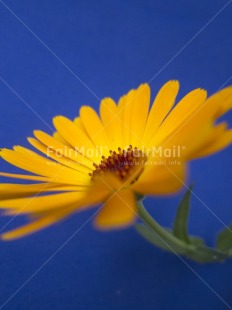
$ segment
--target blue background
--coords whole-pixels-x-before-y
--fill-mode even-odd
[[[154,95],[162,84],[170,79],[178,79],[181,83],[180,97],[195,87],[204,87],[212,94],[223,85],[232,84],[232,35],[232,2],[199,33],[195,36],[227,2],[223,0],[212,1],[186,0],[148,1],[92,1],[51,1],[26,1],[4,0],[9,9],[0,1],[0,107],[0,147],[11,147],[16,144],[27,146],[26,137],[32,135],[33,129],[41,129],[50,133],[52,116],[62,114],[74,119],[82,103],[98,108],[99,98],[110,96],[117,100],[122,94],[144,82],[152,80],[150,84]],[[74,216],[62,223],[19,241],[0,244],[0,309],[109,309],[113,310],[124,309],[203,309],[220,310],[229,309],[222,300],[232,306],[231,284],[232,260],[222,264],[200,265],[161,251],[153,247],[136,234],[133,228],[115,232],[103,233],[93,230],[90,222],[84,224],[94,212],[90,211]],[[231,158],[232,152],[231,147],[220,154],[191,163],[190,179],[195,181],[195,193],[200,199],[193,199],[192,204],[190,231],[203,236],[212,246],[216,232],[232,221],[232,210],[231,185],[232,177]],[[147,199],[146,204],[151,212],[162,224],[170,226],[181,194],[175,197]],[[1,228],[10,229],[21,222],[16,218],[9,224],[6,218],[0,218]],[[2,161],[1,161],[1,171],[17,171]],[[17,16],[28,26],[32,33],[15,17]],[[78,79],[86,83],[90,91]],[[231,113],[225,118],[232,120]]]

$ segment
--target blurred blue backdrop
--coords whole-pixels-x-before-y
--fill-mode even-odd
[[[231,84],[232,66],[232,3],[222,0],[207,1],[191,0],[96,1],[90,0],[70,1],[34,0],[28,1],[0,0],[0,98],[1,114],[0,147],[11,147],[16,144],[27,146],[26,137],[31,136],[34,129],[53,132],[46,124],[52,125],[52,116],[61,114],[72,118],[76,116],[81,105],[88,104],[97,108],[101,97],[110,96],[117,100],[122,94],[144,82],[149,81],[154,95],[162,84],[170,79],[179,79],[181,84],[180,97],[193,88],[200,87],[206,88],[211,94],[223,86]],[[0,244],[0,309],[77,309],[81,310],[106,309],[162,309],[223,310],[232,307],[231,283],[232,261],[220,264],[200,265],[163,252],[153,247],[136,234],[133,228],[109,233],[101,233],[93,230],[90,222],[84,224],[94,211],[90,211],[73,217],[39,233],[15,242]],[[232,201],[231,190],[232,172],[231,161],[232,149],[228,149],[208,159],[197,161],[191,164],[190,181],[195,180],[195,193],[203,202],[193,198],[190,227],[191,232],[203,235],[209,244],[213,244],[216,232],[232,221]],[[170,226],[181,194],[175,197],[147,199],[146,204],[151,212],[162,224]],[[8,165],[1,161],[1,170],[14,171]],[[20,220],[16,219],[4,228],[8,229],[18,224]],[[7,219],[0,218],[1,229],[7,224]],[[225,119],[232,120],[229,113]],[[217,215],[211,213],[206,206]]]

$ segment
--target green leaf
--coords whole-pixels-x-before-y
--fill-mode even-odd
[[[217,248],[224,251],[232,251],[232,225],[230,225],[230,226],[220,232],[218,235],[216,245],[217,243]]]
[[[180,203],[179,207],[178,207],[174,223],[173,230],[173,235],[175,236],[186,243],[190,244],[191,242],[190,238],[189,240],[187,225],[188,225],[188,220],[190,205],[190,200],[192,188],[194,186],[190,186],[190,187],[184,196]]]

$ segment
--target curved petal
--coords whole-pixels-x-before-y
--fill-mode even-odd
[[[122,137],[122,123],[120,118],[118,114],[118,108],[115,102],[110,98],[106,98],[101,101],[100,110],[100,114],[103,125],[106,132],[112,142],[113,146],[113,151],[117,151],[118,147],[122,147],[122,142],[123,144]]]
[[[158,146],[162,148],[164,155],[166,150],[171,150],[178,147],[180,151],[179,158],[187,160],[195,150],[202,146],[211,134],[212,130],[212,123],[209,121],[202,123],[201,126],[196,126],[194,120],[190,120],[192,121],[187,122],[181,126],[169,136]],[[165,159],[165,157],[161,159]]]
[[[158,128],[164,120],[165,118],[168,114],[173,106],[175,102],[175,100],[179,90],[179,82],[177,81],[170,81],[163,85],[163,86],[159,91],[150,110],[145,130],[142,141],[143,141],[144,145],[145,145],[151,140]]]
[[[186,159],[192,158],[192,154],[196,152],[197,149],[204,147],[214,134],[215,128],[213,124],[215,120],[215,116],[223,109],[224,113],[227,111],[225,107],[230,108],[232,100],[232,87],[228,87],[208,98],[205,103],[198,107],[192,114],[192,115],[179,125],[164,141],[163,145],[167,147],[171,145],[178,145],[185,146],[186,150],[185,155]],[[227,134],[224,139],[221,140],[220,147],[218,144],[219,150],[224,147],[229,144],[229,134]]]
[[[2,184],[1,182],[0,187],[0,198],[1,200],[6,199],[10,199],[26,197],[40,194],[41,193],[53,192],[72,191],[82,191],[87,189],[85,187],[81,189],[81,187],[60,185],[55,183],[50,183],[28,184]]]
[[[82,130],[84,134],[88,135],[87,131],[86,130],[80,117],[79,115],[78,118],[77,116],[74,120],[75,125],[81,130]]]
[[[136,90],[132,90],[126,95],[120,98],[118,106],[118,115],[122,122],[123,132],[122,130],[123,138],[123,147],[131,145],[135,147],[141,144],[142,135],[143,135],[148,115],[149,108],[150,102],[150,87],[146,84],[141,84]]]
[[[200,149],[191,155],[191,159],[205,157],[220,151],[232,144],[232,131],[231,129],[229,130],[225,130],[217,139],[211,140],[211,142],[206,145],[205,145]]]
[[[2,234],[1,237],[2,240],[7,241],[13,240],[26,236],[30,234],[38,231],[51,225],[64,218],[64,213],[59,213],[61,214],[54,214],[42,217],[23,226]]]
[[[1,149],[0,155],[4,160],[17,167],[30,172],[34,173],[38,175],[47,177],[52,179],[52,182],[57,183],[77,185],[86,185],[89,181],[89,176],[69,168],[61,165],[45,158],[31,151],[21,147],[16,147],[15,151],[6,149]]]
[[[16,174],[10,173],[0,172],[0,176],[9,178],[13,178],[17,179],[26,180],[36,181],[43,182],[52,182],[51,178],[44,177],[35,175]]]
[[[95,147],[95,148],[99,148],[100,151],[102,155],[108,155],[110,150],[111,148],[112,150],[112,144],[99,117],[95,111],[91,107],[87,106],[83,106],[80,110],[80,114],[81,120],[85,128]]]
[[[149,143],[150,146],[159,144],[182,125],[183,123],[187,122],[189,118],[192,118],[192,115],[198,110],[200,106],[202,106],[205,101],[207,97],[206,91],[202,89],[196,89],[187,94],[175,107],[167,117],[159,128],[154,136]]]
[[[37,140],[33,138],[28,138],[28,142],[33,146],[39,151],[44,154],[48,157],[54,160],[62,165],[75,170],[82,173],[87,174],[88,174],[93,170],[79,163],[78,162],[66,157],[61,153],[60,152],[47,147],[43,144]]]
[[[0,209],[8,210],[7,214],[13,214],[17,211],[17,214],[31,214],[37,212],[48,212],[54,209],[62,209],[75,204],[78,209],[78,203],[86,194],[86,192],[68,192],[66,193],[53,194],[49,195],[23,198],[0,200]]]
[[[62,137],[58,132],[54,132],[53,134],[53,138],[57,141],[68,147],[72,148],[72,146],[64,139]]]
[[[121,190],[121,191],[114,193],[105,203],[99,214],[97,216],[95,220],[95,226],[100,229],[110,229],[124,227],[133,224],[136,218],[136,204],[134,195],[132,191],[128,190]]]
[[[232,109],[232,85],[221,90],[211,97],[216,96],[217,98],[217,105],[218,107],[214,117],[216,119],[220,117],[227,112]]]
[[[92,170],[93,170],[93,162],[70,146],[68,146],[49,135],[44,132],[36,130],[35,132],[34,130],[34,136],[43,144],[47,147],[47,151],[49,152],[51,150],[62,156],[66,157],[71,160],[83,166],[87,167]]]
[[[139,178],[130,188],[140,194],[147,195],[164,195],[171,194],[176,192],[182,188],[184,184],[186,176],[186,171],[185,164],[180,162],[171,164],[166,164],[162,163],[159,165],[157,161],[157,166],[151,167],[146,167],[144,171]]]
[[[62,116],[58,116],[53,119],[53,121],[54,125],[58,132],[74,149],[82,154],[92,161],[97,162],[101,159],[101,155],[96,152],[96,148],[94,144],[92,142],[87,134],[86,134],[79,128],[73,122],[67,118]]]
[[[104,182],[102,178],[93,183],[90,189],[84,193],[74,192],[39,197],[35,198],[27,198],[11,199],[0,201],[0,208],[5,209],[5,214],[28,214],[33,221],[21,227],[2,234],[1,237],[4,240],[11,240],[25,236],[35,232],[65,218],[71,214],[95,205],[105,200],[112,193],[111,189],[115,185],[113,180],[108,175]]]

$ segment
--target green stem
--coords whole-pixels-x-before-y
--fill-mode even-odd
[[[137,229],[147,240],[159,247],[174,253],[177,254],[184,255],[191,259],[200,263],[213,262],[222,261],[232,256],[232,251],[222,251],[218,249],[211,248],[203,244],[195,243],[187,243],[182,240],[178,238],[170,231],[170,232],[157,223],[150,215],[144,207],[141,199],[137,201],[139,215],[142,220],[147,228],[150,228],[150,232],[155,234],[159,239],[159,242],[157,242],[157,238],[153,238],[145,229],[145,235],[143,230]],[[193,238],[190,238],[190,241],[193,242]]]
[[[172,233],[170,233],[164,228],[155,221],[154,218],[152,218],[145,208],[143,204],[142,200],[141,200],[137,202],[138,206],[139,215],[146,225],[148,225],[160,238],[164,243],[170,247],[170,250],[174,251],[172,245],[174,245],[184,251],[186,250],[186,244],[179,239],[175,237]],[[193,248],[191,245],[190,248]]]

